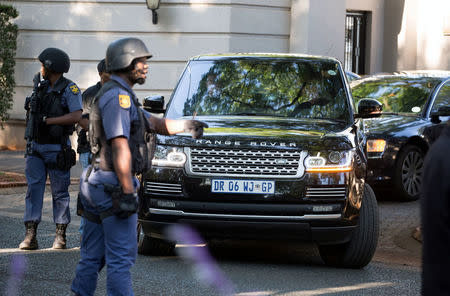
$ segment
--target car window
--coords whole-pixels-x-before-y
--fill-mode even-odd
[[[335,62],[314,60],[248,59],[225,59],[227,60],[204,61],[190,61],[187,70],[191,75],[184,74],[174,95],[167,114],[168,118],[184,116],[203,115],[207,116],[222,115],[263,115],[294,118],[318,118],[343,120],[348,121],[350,117],[349,101],[344,86],[339,64]],[[190,85],[186,89],[186,84]]]
[[[438,94],[435,99],[434,103],[431,109],[431,113],[438,110],[440,107],[445,106],[450,106],[450,81],[447,81],[441,88]]]
[[[438,84],[439,80],[434,78],[413,78],[396,77],[392,78],[373,78],[362,81],[355,81],[356,83],[352,84],[352,93],[356,104],[363,98],[370,98],[378,100],[379,102],[383,104],[383,112],[392,112],[418,114],[422,112],[426,102],[434,87]]]
[[[175,89],[173,96],[174,97],[180,97],[188,93],[189,92],[190,74],[190,69],[186,68],[178,84]],[[184,111],[183,113],[184,105],[182,100],[171,100],[168,106],[167,107],[170,111],[172,115],[172,118],[178,118],[184,116]]]

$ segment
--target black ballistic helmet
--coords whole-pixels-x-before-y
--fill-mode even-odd
[[[99,73],[103,73],[106,72],[106,66],[105,59],[103,59],[98,63],[97,68],[97,69]]]
[[[141,58],[144,57],[148,58],[152,57],[146,46],[140,39],[136,38],[123,38],[114,41],[108,46],[106,54],[106,70],[109,72],[118,70],[126,68],[131,65],[132,61],[137,58]]]
[[[68,54],[63,51],[57,48],[47,48],[42,51],[38,57],[39,61],[43,64],[45,68],[57,73],[68,73],[70,66],[70,60]]]

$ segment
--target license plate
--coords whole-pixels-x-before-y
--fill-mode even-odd
[[[247,180],[225,179],[211,179],[211,192],[218,193],[236,193],[259,194],[274,194],[275,190],[275,182],[266,180]]]

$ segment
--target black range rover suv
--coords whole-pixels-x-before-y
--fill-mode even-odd
[[[375,251],[378,238],[378,210],[375,196],[371,188],[365,182],[366,173],[365,140],[361,118],[376,116],[379,102],[368,100],[361,101],[356,115],[348,84],[339,61],[332,58],[285,54],[232,54],[196,56],[190,59],[164,111],[162,97],[146,99],[144,105],[148,111],[164,113],[167,118],[199,119],[209,124],[202,139],[193,139],[187,134],[172,136],[157,135],[152,168],[142,176],[138,225],[138,251],[142,254],[164,254],[172,251],[176,242],[166,240],[165,228],[175,223],[183,223],[193,226],[207,239],[263,239],[312,241],[317,243],[322,258],[326,264],[344,267],[361,268],[369,263]]]

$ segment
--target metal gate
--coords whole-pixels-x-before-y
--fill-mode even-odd
[[[345,70],[354,72],[358,74],[365,74],[365,51],[366,35],[367,13],[363,12],[352,12],[348,11],[346,16],[345,39],[345,51],[344,64]]]

